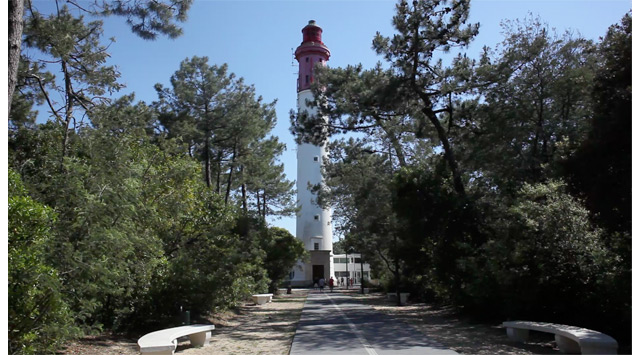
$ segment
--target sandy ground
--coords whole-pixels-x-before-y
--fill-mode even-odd
[[[288,354],[307,294],[307,290],[294,290],[293,294],[275,296],[272,303],[268,303],[264,305],[255,305],[251,303],[245,303],[233,312],[224,313],[211,318],[209,322],[215,325],[210,344],[202,348],[191,347],[189,340],[180,341],[176,350],[176,354],[189,355],[211,354],[215,355],[234,354]],[[98,337],[87,337],[71,344],[60,354],[67,355],[91,355],[95,354],[106,355],[137,355],[139,352],[136,340],[110,336],[100,336]]]
[[[216,329],[212,337],[210,345],[202,348],[193,348],[186,342],[179,346],[175,354],[194,355],[211,354],[215,355],[234,354],[289,354],[296,327],[300,317],[307,293],[305,290],[296,290],[290,295],[283,295],[275,296],[272,303],[267,303],[263,305],[257,305],[247,304],[239,308],[239,312],[226,321],[223,327],[218,327],[219,320],[215,320]]]
[[[379,311],[397,318],[446,346],[462,354],[492,355],[501,354],[560,354],[554,347],[553,335],[532,332],[531,341],[526,344],[517,344],[509,342],[504,329],[497,324],[486,324],[474,322],[460,316],[449,307],[439,307],[426,304],[411,304],[400,307],[395,306],[394,301],[388,301],[384,294],[359,295],[356,291],[340,290],[363,300]],[[179,343],[176,354],[191,355],[214,354],[288,354],[307,293],[307,290],[295,290],[292,295],[275,296],[273,302],[260,306],[246,303],[234,311],[215,316],[209,321],[217,327],[212,335],[211,344],[202,348],[193,348],[187,339]],[[107,336],[84,338],[71,344],[60,354],[68,355],[89,354],[118,355],[139,354],[135,339]]]
[[[517,355],[534,354],[561,354],[558,350],[554,348],[554,336],[550,334],[531,332],[530,341],[525,344],[518,344],[510,342],[504,329],[498,324],[486,324],[478,322],[473,322],[466,318],[459,315],[451,307],[440,307],[422,303],[410,304],[399,307],[395,306],[395,300],[388,301],[384,294],[372,294],[364,296],[357,295],[377,310],[397,318],[444,345],[462,354],[494,355],[507,354]]]

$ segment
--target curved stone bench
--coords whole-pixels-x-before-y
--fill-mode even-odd
[[[555,340],[560,350],[565,353],[598,354],[617,354],[618,344],[615,339],[605,334],[595,331],[583,328],[565,325],[539,322],[521,321],[507,321],[502,324],[506,329],[508,337],[513,341],[524,342],[528,340],[530,330],[551,333],[555,334]]]
[[[190,325],[165,329],[149,333],[140,338],[138,342],[141,354],[162,355],[173,355],[177,346],[177,339],[181,337],[188,336],[190,341],[193,346],[203,346],[209,343],[211,336],[211,331],[214,330],[214,325]]]
[[[256,304],[262,305],[268,302],[272,302],[272,300],[273,294],[255,294],[257,295],[252,295],[253,301]]]

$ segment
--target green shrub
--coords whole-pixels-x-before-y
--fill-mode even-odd
[[[19,176],[15,171],[9,169],[8,228],[8,294],[9,308],[8,312],[9,354],[33,354],[52,353],[63,341],[76,333],[76,328],[72,327],[71,315],[60,291],[60,281],[57,271],[45,263],[45,247],[51,236],[49,227],[56,217],[51,209],[31,199],[26,193]]]
[[[472,259],[463,262],[461,267],[478,268],[470,271],[473,278],[467,285],[467,291],[472,298],[478,299],[478,304],[500,311],[504,317],[560,322],[578,325],[586,322],[586,315],[592,312],[591,293],[597,289],[601,274],[608,263],[608,253],[601,239],[601,231],[590,223],[589,213],[577,199],[566,193],[564,184],[556,181],[539,184],[524,184],[514,202],[507,206],[499,206],[496,215],[488,219],[493,235],[482,247],[477,262]]]

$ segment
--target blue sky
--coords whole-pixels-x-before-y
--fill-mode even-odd
[[[257,92],[267,102],[278,99],[276,107],[278,122],[273,134],[278,136],[288,147],[282,158],[288,178],[294,181],[296,177],[296,161],[295,144],[289,130],[289,110],[296,107],[296,74],[299,68],[294,65],[292,51],[302,40],[301,29],[313,18],[323,29],[323,40],[331,52],[329,67],[343,67],[350,64],[362,63],[365,68],[371,67],[379,60],[371,49],[371,41],[377,30],[385,35],[393,33],[391,22],[396,1],[377,0],[367,1],[342,0],[337,1],[277,0],[244,1],[195,0],[186,23],[182,24],[184,35],[174,40],[163,38],[154,41],[145,41],[131,34],[123,19],[106,18],[104,28],[106,38],[115,37],[117,41],[110,46],[110,64],[116,65],[121,73],[121,82],[127,86],[120,94],[136,93],[136,99],[150,103],[158,98],[152,86],[157,83],[169,84],[169,78],[178,68],[181,61],[191,56],[208,56],[211,64],[228,63],[229,70],[255,86]],[[551,1],[544,0],[522,1],[481,1],[472,0],[469,20],[481,23],[480,33],[467,51],[470,56],[476,57],[484,45],[494,47],[503,40],[499,23],[505,19],[522,19],[533,13],[560,32],[569,29],[586,38],[596,40],[605,34],[608,26],[618,22],[631,7],[628,0],[608,1],[599,0]],[[284,218],[271,223],[295,233],[294,218]],[[33,0],[34,6],[44,12],[53,8],[54,0]]]

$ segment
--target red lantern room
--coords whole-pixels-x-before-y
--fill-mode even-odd
[[[309,89],[311,84],[313,81],[313,69],[315,64],[324,65],[325,66],[330,56],[330,51],[324,44],[322,41],[322,28],[318,26],[314,20],[310,20],[307,26],[302,29],[303,37],[303,41],[299,47],[295,50],[295,57],[299,63],[299,75],[297,83],[297,92]]]

